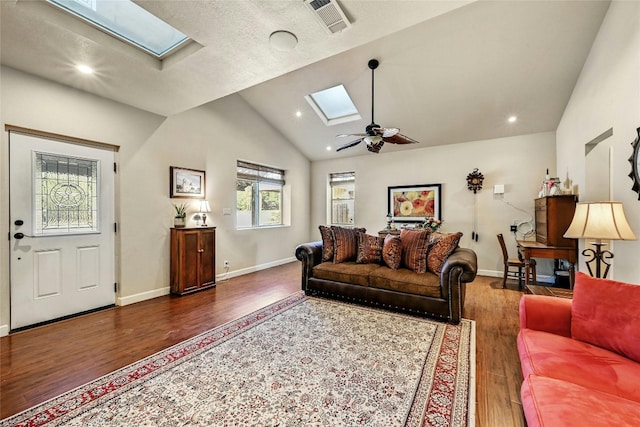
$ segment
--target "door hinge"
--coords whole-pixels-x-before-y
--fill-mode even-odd
[[[114,282],[114,293],[117,293],[118,291],[118,283],[116,282]]]
[[[117,223],[114,223],[114,233],[117,233]]]
[[[117,173],[117,164],[115,161],[113,164],[113,169],[114,173]]]

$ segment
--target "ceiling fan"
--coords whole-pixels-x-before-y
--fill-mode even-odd
[[[374,70],[379,66],[379,61],[375,59],[370,59],[367,66],[371,69],[371,90],[372,94],[371,101],[371,124],[367,125],[365,129],[365,133],[345,134],[341,134],[335,137],[339,137],[356,136],[360,138],[343,145],[336,149],[337,152],[357,145],[364,141],[367,147],[370,152],[378,153],[385,142],[397,144],[404,144],[415,143],[419,142],[399,133],[400,129],[396,128],[383,128],[374,122]]]

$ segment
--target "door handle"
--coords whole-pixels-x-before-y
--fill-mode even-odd
[[[17,226],[22,226],[24,223],[24,221],[22,220],[17,220],[13,223]]]
[[[22,239],[26,236],[23,233],[19,232],[17,233],[15,233],[14,236],[15,239]]]

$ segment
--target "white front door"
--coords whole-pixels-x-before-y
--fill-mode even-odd
[[[112,150],[67,143],[19,133],[9,132],[10,172],[11,314],[11,330],[114,304],[115,300],[115,253],[114,166],[115,154]]]

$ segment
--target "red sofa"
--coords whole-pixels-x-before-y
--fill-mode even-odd
[[[606,279],[596,279],[579,272],[576,275],[573,300],[535,295],[523,295],[520,304],[520,330],[517,341],[524,381],[521,388],[521,400],[528,427],[640,426],[640,286]]]

